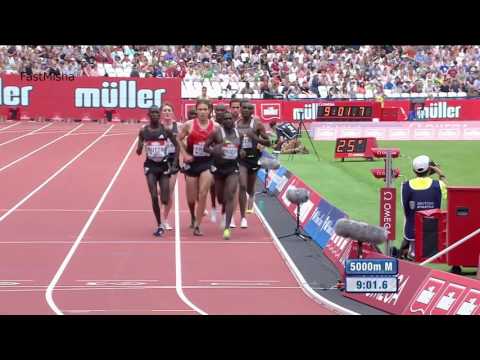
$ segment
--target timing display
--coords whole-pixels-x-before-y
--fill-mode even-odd
[[[345,291],[355,293],[394,293],[398,291],[398,278],[395,276],[377,276],[379,277],[371,276],[358,276],[354,277],[346,277],[345,287]]]
[[[372,119],[372,106],[361,106],[339,105],[326,105],[324,106],[319,106],[317,116],[319,118],[356,118],[364,120]]]

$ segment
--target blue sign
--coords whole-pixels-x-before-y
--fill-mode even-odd
[[[324,199],[321,199],[319,205],[312,214],[311,218],[304,227],[304,229],[320,247],[324,248],[334,232],[334,227],[337,220],[347,217],[347,215]]]
[[[398,259],[394,258],[390,258],[388,259],[347,259],[345,266],[345,273],[348,277],[348,275],[396,275],[398,272]]]

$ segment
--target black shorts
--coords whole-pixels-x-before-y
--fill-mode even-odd
[[[170,176],[169,171],[169,166],[167,162],[168,161],[156,162],[155,162],[147,160],[144,162],[144,175],[153,174],[157,177],[158,180],[161,176]]]
[[[209,170],[213,162],[214,161],[210,158],[203,160],[194,160],[193,162],[189,163],[185,163],[183,168],[182,171],[186,176],[193,177],[199,177],[201,173],[202,173],[207,170]]]
[[[239,169],[238,165],[221,166],[219,167],[212,165],[210,169],[211,172],[215,178],[220,178],[224,179],[229,176],[233,174],[239,174]]]
[[[175,166],[174,167],[175,163],[174,158],[173,156],[169,156],[167,159],[168,164],[170,168],[170,174],[173,175],[177,174],[180,170],[178,166],[179,165]]]
[[[260,157],[256,157],[248,158],[247,156],[247,158],[239,160],[239,164],[244,167],[246,167],[249,173],[256,173],[260,168],[259,161]]]

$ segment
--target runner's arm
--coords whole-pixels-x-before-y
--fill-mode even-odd
[[[212,132],[207,139],[204,146],[204,151],[207,153],[212,154],[214,151],[214,146],[219,143],[220,143],[219,138],[218,130],[217,130],[213,132]]]
[[[188,120],[182,127],[179,132],[177,136],[177,142],[179,146],[179,148],[184,160],[190,161],[194,158],[187,151],[186,146],[184,142],[184,140],[189,134],[192,122],[191,120]]]
[[[137,149],[136,151],[137,155],[141,155],[142,153],[143,148],[144,144],[143,128],[139,130],[138,140]]]

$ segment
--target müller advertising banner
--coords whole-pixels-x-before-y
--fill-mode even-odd
[[[0,76],[0,113],[6,117],[10,108],[19,108],[21,116],[33,118],[39,116],[51,118],[57,117],[79,119],[87,117],[95,120],[105,118],[105,110],[112,110],[119,119],[124,120],[146,118],[148,109],[153,105],[161,106],[164,102],[170,102],[173,106],[178,119],[181,115],[181,86],[180,79],[172,78],[119,78],[99,77],[47,76],[5,75]]]

